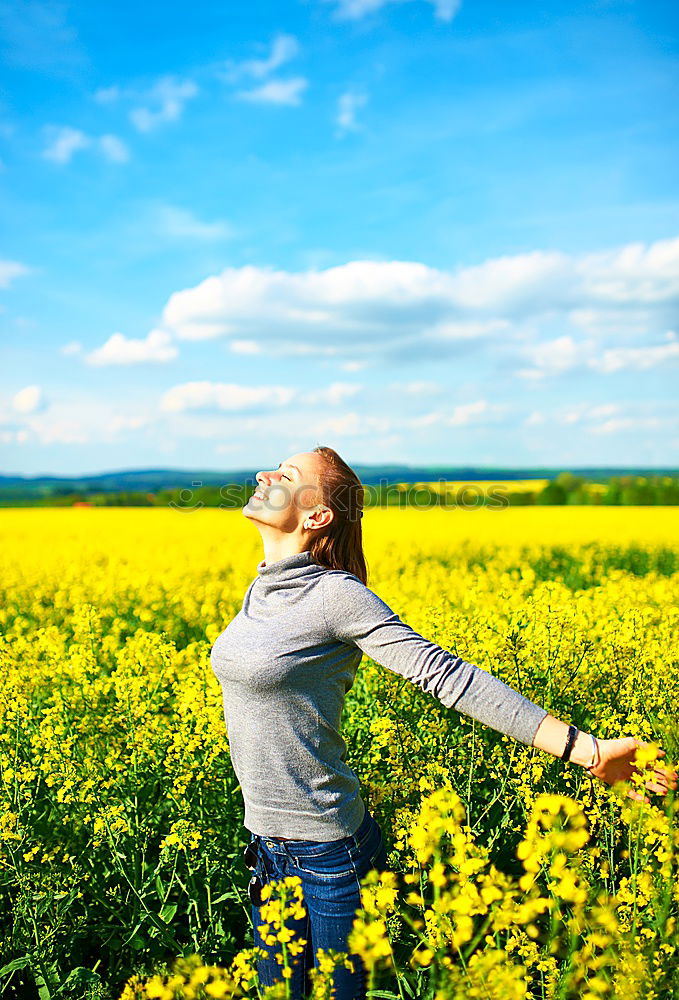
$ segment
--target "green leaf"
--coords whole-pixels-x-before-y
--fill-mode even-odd
[[[13,972],[26,967],[31,962],[31,955],[24,955],[23,957],[17,958],[0,968],[0,976],[10,972]]]
[[[178,904],[174,903],[167,903],[162,908],[160,912],[160,917],[165,923],[169,923],[174,917],[178,908]]]
[[[50,990],[49,986],[43,975],[38,970],[33,970],[33,973],[38,990],[40,1000],[51,1000],[53,995]]]
[[[101,984],[102,980],[99,974],[85,967],[75,967],[70,973],[64,982],[55,992],[54,996],[59,995],[67,986],[71,986],[77,983],[88,983]]]

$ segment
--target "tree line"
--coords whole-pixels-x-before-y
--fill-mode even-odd
[[[364,507],[392,506],[425,508],[434,506],[472,508],[482,506],[497,509],[508,506],[539,505],[588,505],[637,506],[679,505],[679,477],[660,475],[637,476],[633,475],[612,476],[605,480],[594,481],[567,471],[562,471],[541,488],[515,487],[511,483],[475,482],[453,487],[444,483],[381,483],[377,485],[365,485]],[[101,507],[170,507],[180,511],[190,512],[205,507],[242,508],[254,491],[256,484],[230,483],[222,486],[209,485],[157,490],[153,492],[125,490],[95,491],[74,491],[66,487],[58,486],[40,496],[23,496],[16,487],[0,488],[0,506],[68,507],[78,505]]]

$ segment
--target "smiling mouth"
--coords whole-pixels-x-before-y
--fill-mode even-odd
[[[258,490],[253,494],[253,498],[254,497],[261,500],[265,500],[267,497]]]

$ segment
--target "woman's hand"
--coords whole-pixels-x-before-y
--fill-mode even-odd
[[[655,758],[656,750],[644,751],[649,744],[631,737],[607,740],[597,739],[598,753],[594,764],[586,769],[591,774],[609,784],[630,780],[633,775],[648,771],[650,775],[643,785],[648,791],[663,795],[667,793],[669,788],[677,789],[677,772],[661,766]],[[650,799],[631,789],[626,793],[632,799],[649,803]],[[665,756],[665,751],[659,748],[656,753],[660,757]],[[638,748],[642,749],[636,762]]]

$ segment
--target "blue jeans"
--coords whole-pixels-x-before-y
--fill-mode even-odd
[[[296,875],[301,879],[305,914],[303,919],[286,918],[286,925],[294,934],[293,940],[305,938],[307,943],[303,952],[287,958],[294,974],[290,980],[292,1000],[302,1000],[310,994],[312,987],[307,970],[316,965],[316,953],[318,948],[348,951],[347,937],[352,927],[356,910],[361,906],[359,881],[371,869],[386,870],[387,855],[380,827],[367,809],[364,818],[355,834],[331,841],[283,840],[250,834],[250,843],[256,842],[258,858],[255,871],[265,883]],[[333,973],[336,1000],[365,1000],[367,987],[365,966],[359,955],[349,954],[354,969],[353,973],[343,966],[336,967]],[[274,960],[281,943],[266,945],[259,934],[259,926],[263,921],[259,906],[251,904],[254,944],[266,951],[268,958],[258,958],[256,965],[261,986],[271,986],[276,981],[282,981],[282,965]]]

